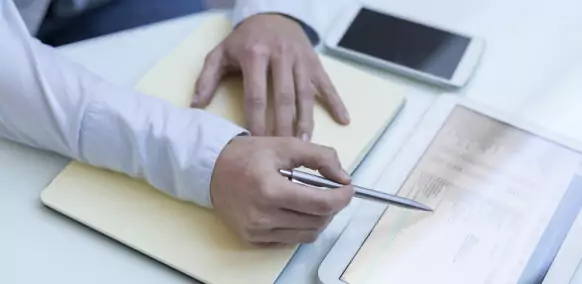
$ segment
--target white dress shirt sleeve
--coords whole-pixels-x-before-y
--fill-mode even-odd
[[[207,207],[212,207],[210,196],[210,182],[217,157],[233,137],[247,132],[231,123],[204,111],[173,106],[164,101],[113,85],[78,65],[59,56],[51,47],[44,45],[30,36],[12,0],[0,0],[0,136],[26,145],[55,152],[91,165],[121,172],[133,177],[144,179],[156,188],[175,197]]]
[[[332,24],[335,16],[348,4],[353,0],[237,0],[233,12],[233,24],[236,26],[245,19],[254,15],[265,13],[275,13],[285,15],[298,21],[303,27],[306,33],[314,45],[317,45],[327,32],[328,27]]]

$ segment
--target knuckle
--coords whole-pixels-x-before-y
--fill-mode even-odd
[[[252,232],[257,229],[262,229],[267,227],[269,222],[268,215],[261,212],[257,210],[251,210],[248,217],[247,232],[250,233],[251,237],[255,235]]]
[[[294,105],[295,102],[294,95],[292,92],[286,91],[283,91],[279,92],[276,98],[277,98],[277,102],[279,105],[286,106]]]
[[[305,53],[304,50],[305,50],[304,46],[300,44],[295,42],[296,43],[291,44],[291,45],[289,48],[290,52],[294,54],[295,55],[301,55]],[[309,52],[312,53],[314,52]]]
[[[314,90],[311,88],[307,86],[300,86],[297,90],[299,97],[300,95],[301,100],[308,103],[312,103],[314,100]]]
[[[327,147],[323,148],[325,149],[325,154],[328,159],[336,161],[340,159],[339,158],[337,151],[333,148],[325,146]]]
[[[264,187],[261,191],[261,196],[260,198],[262,205],[267,206],[273,205],[278,199],[278,192],[270,187]]]
[[[245,104],[248,106],[255,108],[261,108],[265,106],[266,106],[266,102],[264,98],[260,96],[252,95],[250,95],[245,97]]]
[[[325,200],[324,200],[317,202],[315,205],[317,211],[324,215],[328,216],[333,214],[335,210],[335,207],[333,203],[329,201]]]
[[[263,57],[267,55],[268,55],[269,51],[268,47],[260,43],[254,43],[256,44],[249,45],[245,50],[246,55],[249,57],[254,58]]]
[[[273,56],[282,57],[289,53],[289,48],[286,42],[282,40],[279,40],[275,42],[273,50],[274,50]]]

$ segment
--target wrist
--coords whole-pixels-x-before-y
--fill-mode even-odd
[[[318,44],[319,38],[317,32],[310,26],[301,20],[290,15],[282,14],[278,14],[278,15],[287,19],[295,23],[300,29],[304,36],[308,38],[310,43],[314,46]]]
[[[244,6],[235,8],[232,16],[233,18],[233,27],[236,28],[248,20],[256,16],[276,16],[292,22],[298,26],[304,36],[306,36],[310,43],[314,46],[318,44],[320,40],[319,32],[321,28],[318,29],[317,22],[312,19],[313,17],[305,13],[304,8],[292,6],[286,8],[294,8],[292,9],[281,9],[275,1],[274,1],[259,7],[254,7],[252,6],[248,7]]]
[[[262,22],[260,25],[264,25],[265,22],[271,23],[275,26],[279,27],[282,23],[284,27],[285,26],[290,27],[299,35],[309,41],[310,45],[316,45],[319,39],[317,33],[309,26],[300,20],[292,16],[286,14],[275,12],[263,12],[254,15],[242,21],[240,25],[244,25],[245,23],[250,24],[254,23],[255,21]]]
[[[317,44],[319,40],[317,33],[313,28],[301,20],[289,15],[283,14],[277,14],[293,22],[298,25],[302,32],[309,40],[312,45],[317,45]]]

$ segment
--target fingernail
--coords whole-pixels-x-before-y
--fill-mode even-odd
[[[191,105],[191,106],[195,106],[197,105],[199,101],[198,96],[198,94],[195,94],[192,100]]]
[[[345,123],[349,123],[351,119],[349,113],[346,111],[344,111],[343,115],[344,121]]]
[[[305,142],[308,142],[310,138],[308,134],[307,133],[303,133],[301,136],[301,140]]]

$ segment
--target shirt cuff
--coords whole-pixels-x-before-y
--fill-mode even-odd
[[[202,160],[195,162],[201,162],[195,171],[198,175],[187,175],[186,178],[192,180],[186,180],[178,194],[179,198],[195,202],[209,209],[213,208],[213,204],[210,192],[213,175],[218,158],[226,146],[236,137],[250,135],[247,131],[232,124],[232,123],[217,117],[208,118],[214,121],[212,129],[208,129],[210,136],[207,142],[205,149],[201,149],[201,152],[205,153]],[[191,190],[191,184],[198,184],[199,191]],[[211,116],[208,112],[206,115]],[[222,178],[229,178],[227,177],[219,177]]]
[[[254,1],[238,1],[233,10],[232,15],[233,26],[236,26],[246,19],[252,16],[265,13],[277,13],[288,17],[296,21],[300,24],[313,45],[317,45],[320,41],[322,31],[322,27],[318,22],[315,13],[315,7],[310,3],[314,0],[292,0],[293,4],[288,0],[258,0]]]

